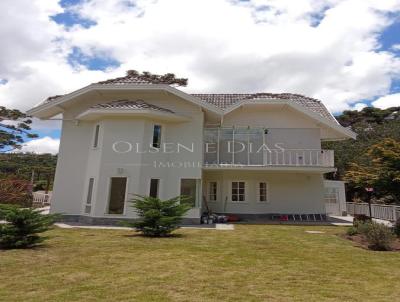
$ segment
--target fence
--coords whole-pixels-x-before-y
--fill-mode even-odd
[[[52,195],[52,191],[47,194],[40,192],[34,192],[32,193],[33,197],[33,205],[36,206],[46,206],[50,205]]]
[[[395,221],[400,218],[400,206],[390,205],[375,204],[371,204],[372,217],[384,220]],[[369,216],[369,208],[368,203],[359,203],[347,202],[346,209],[347,207],[347,213],[352,215],[357,214],[363,214]]]

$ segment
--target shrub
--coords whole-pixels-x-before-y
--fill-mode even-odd
[[[191,207],[187,202],[190,198],[180,196],[167,200],[163,201],[158,198],[149,197],[145,196],[135,195],[136,197],[131,200],[132,206],[137,212],[140,219],[132,223],[127,222],[123,222],[124,225],[130,226],[143,233],[143,235],[153,237],[159,237],[168,236],[173,231],[177,229],[182,220],[183,216]]]
[[[367,221],[365,222],[360,222],[358,223],[356,228],[358,233],[366,236],[369,231],[371,227],[372,221]]]
[[[39,234],[47,231],[54,222],[57,216],[58,215],[43,215],[40,210],[29,208],[21,208],[15,205],[0,205],[0,220],[5,220],[5,223],[0,224],[0,248],[8,249],[17,248],[26,248],[31,247],[40,243],[46,238],[39,236]]]
[[[400,218],[398,219],[397,220],[394,226],[394,233],[398,236],[396,237],[400,237]]]
[[[358,229],[356,227],[352,226],[348,228],[347,231],[347,235],[352,236],[357,235],[358,233]]]
[[[31,206],[32,202],[31,185],[29,181],[25,180],[7,179],[0,179],[0,204],[14,204],[24,206]]]
[[[355,216],[354,214],[353,225],[353,226],[357,228],[359,224],[363,224],[367,222],[371,222],[372,221],[371,217],[368,216],[363,214],[356,214]]]
[[[371,249],[376,250],[391,250],[391,245],[394,241],[395,237],[391,229],[388,227],[386,225],[374,222],[372,222],[365,225],[369,225],[368,226],[365,231],[365,235]]]

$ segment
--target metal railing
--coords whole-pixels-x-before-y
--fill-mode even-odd
[[[392,205],[375,204],[371,204],[372,217],[375,218],[384,220],[395,221],[400,218],[400,206]],[[347,202],[346,205],[347,213],[353,215],[359,214],[363,214],[369,216],[369,208],[368,203],[359,203]]]
[[[235,165],[258,166],[288,166],[292,167],[296,166],[305,167],[334,167],[334,150],[310,149],[302,149],[264,150],[260,152],[251,152],[250,148],[245,149],[240,152],[235,152],[235,149],[231,152],[225,152],[217,149],[218,153],[211,153],[209,152],[204,154],[204,165]]]

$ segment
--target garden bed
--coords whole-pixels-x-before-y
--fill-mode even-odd
[[[372,250],[371,249],[367,240],[364,235],[358,234],[352,236],[345,234],[341,236],[353,242],[355,246],[357,246],[368,250]],[[398,238],[394,240],[394,241],[391,245],[391,251],[400,252],[400,239]]]

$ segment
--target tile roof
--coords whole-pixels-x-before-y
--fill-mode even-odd
[[[322,116],[323,117],[336,122],[336,120],[329,112],[322,102],[316,99],[298,94],[286,93],[246,93],[242,94],[192,94],[192,96],[196,97],[204,102],[212,104],[221,109],[224,110],[243,100],[258,100],[262,99],[275,100],[285,100],[293,102],[310,110]],[[125,77],[120,77],[99,82],[94,84],[106,85],[104,84],[119,85],[131,84],[138,85],[168,84],[171,79],[172,74],[169,74],[162,76],[153,75],[149,73],[143,73],[141,74],[134,70],[129,70]],[[64,95],[57,95],[48,98],[42,103],[44,104],[49,103]],[[168,110],[161,108],[157,109],[153,108],[145,108],[148,109],[159,110],[163,111]],[[139,109],[137,108],[132,108],[128,107],[112,107],[114,108],[118,108]],[[185,81],[188,79],[177,79]],[[103,107],[107,109],[111,107]],[[131,102],[138,102],[136,101],[128,101]],[[148,104],[147,104],[147,106],[153,106]],[[98,106],[104,105],[103,103]],[[134,107],[137,105],[131,105]]]
[[[275,100],[287,100],[293,102],[310,110],[330,120],[337,121],[329,112],[322,102],[316,99],[298,94],[286,93],[249,93],[247,94],[191,94],[191,95],[200,99],[205,102],[210,103],[224,110],[243,100],[258,100],[262,99]]]
[[[170,113],[174,113],[173,111],[147,103],[142,100],[129,100],[126,99],[122,100],[117,100],[106,103],[101,104],[97,104],[89,108],[94,109],[120,109],[141,110],[151,110]]]

